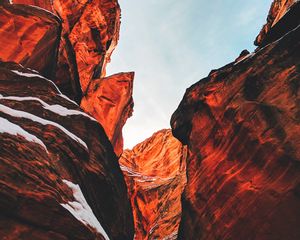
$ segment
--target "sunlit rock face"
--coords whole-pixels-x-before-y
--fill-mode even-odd
[[[135,226],[135,240],[150,239],[164,239],[169,240],[177,238],[178,228],[180,220],[181,208],[181,195],[186,182],[185,164],[186,158],[186,148],[176,139],[172,135],[171,130],[161,130],[152,136],[136,146],[131,150],[125,150],[119,161],[124,174],[128,189],[128,193],[130,197],[133,210]]]
[[[62,21],[62,35],[53,33],[49,36],[60,40],[59,45],[58,58],[55,76],[52,78],[62,92],[78,103],[82,101],[81,106],[101,123],[113,145],[118,156],[123,152],[123,145],[122,128],[128,117],[130,117],[133,110],[132,89],[134,73],[120,73],[109,77],[105,77],[106,71],[106,64],[110,61],[110,57],[118,42],[120,25],[120,8],[116,0],[94,0],[90,1],[86,0],[77,1],[69,0],[65,1],[59,0],[50,1],[30,0],[14,0],[12,5],[5,7],[10,8],[27,8],[29,7],[21,4],[33,5],[44,9],[34,10],[41,12],[46,15],[50,15],[58,21],[58,16]],[[4,59],[5,61],[9,60],[21,63],[18,51],[13,52],[18,58],[14,58]],[[39,18],[33,15],[37,25],[31,27],[40,28]],[[30,67],[40,72],[40,69],[36,67],[34,62]],[[19,37],[19,29],[16,29],[12,34]],[[12,42],[13,50],[18,46],[18,42]],[[49,49],[49,43],[43,43],[43,48]],[[39,63],[45,65],[43,59],[38,59]],[[50,10],[53,14],[42,10]],[[14,15],[9,19],[15,19]],[[7,38],[4,32],[3,38]],[[24,35],[19,38],[23,39]]]
[[[120,22],[120,9],[117,0],[94,0],[90,1],[86,0],[55,0],[51,1],[29,0],[14,0],[13,4],[31,4],[51,11],[62,19],[63,26],[59,52],[59,57],[56,77],[55,82],[62,91],[70,97],[78,102],[80,102],[83,93],[85,92],[90,81],[105,76],[105,70],[106,64],[110,61],[110,57],[117,44],[119,36]]]
[[[1,151],[0,158],[1,183],[0,194],[0,239],[133,239],[134,231],[132,212],[124,179],[111,143],[119,156],[123,150],[122,128],[132,111],[133,106],[132,93],[134,73],[121,73],[105,78],[105,67],[118,40],[120,21],[120,9],[117,1],[62,1],[16,0],[0,2],[0,39],[1,43],[0,60],[12,63],[0,62],[0,147]],[[57,84],[60,90],[79,103],[84,95],[82,107],[90,114],[95,116],[97,120],[82,111],[77,104],[61,93],[53,82]],[[25,68],[12,62],[19,63],[31,69]]]
[[[208,77],[198,82],[189,88],[175,113],[173,114],[171,122],[174,136],[189,147],[187,166],[187,185],[183,195],[182,205],[183,209],[179,233],[179,239],[201,239],[205,240],[226,239],[238,240],[243,239],[300,239],[300,135],[299,75],[300,63],[300,27],[298,26],[262,49],[257,49],[255,53],[244,56],[220,69],[212,71]],[[290,11],[281,19],[288,18],[295,11]],[[293,8],[299,9],[299,2]],[[300,16],[300,11],[296,10],[297,16]]]
[[[52,14],[43,10],[31,6],[19,5],[13,5],[3,2],[0,5],[0,40],[1,44],[0,51],[0,61],[13,61],[38,71],[43,75],[47,77],[54,77],[58,51],[57,51],[60,39],[61,25],[59,18]]]
[[[255,41],[255,45],[260,46],[264,46],[269,43],[277,39],[294,28],[300,23],[299,12],[299,5],[300,4],[296,5],[297,0],[274,0],[271,6],[267,19],[267,23],[263,27],[260,32]],[[287,16],[284,15],[288,12],[290,13]],[[289,12],[290,11],[291,9],[294,13]],[[297,10],[294,8],[298,8]]]
[[[42,77],[35,72],[24,68],[17,64],[0,62],[0,69],[0,212],[0,239],[63,239],[109,239],[133,239],[133,220],[125,182],[112,147],[101,125],[94,119],[82,111],[79,106],[60,93],[56,86],[49,80]]]
[[[74,1],[66,1],[56,0],[54,3],[54,7],[66,24],[63,27],[63,37],[65,42],[62,43],[62,47],[60,51],[60,55],[59,70],[65,71],[66,64],[73,64],[74,66],[69,66],[70,70],[73,68],[77,69],[81,90],[85,92],[90,81],[93,79],[105,76],[105,66],[110,60],[110,56],[116,45],[119,37],[120,19],[120,8],[116,0],[110,1],[112,0]],[[58,75],[58,79],[62,79],[59,74]],[[70,81],[78,81],[75,79],[71,79]],[[75,60],[71,58],[75,56]],[[66,57],[66,61],[62,60]],[[72,61],[75,63],[67,63]]]
[[[90,82],[86,95],[83,98],[81,102],[81,106],[85,112],[89,113],[97,119],[99,123],[103,126],[112,144],[117,155],[120,156],[123,150],[123,144],[122,129],[128,118],[132,115],[133,109],[133,101],[132,96],[134,72],[128,73],[120,73],[104,78],[97,79]]]

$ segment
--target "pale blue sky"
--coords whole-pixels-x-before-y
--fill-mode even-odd
[[[108,66],[108,74],[124,71],[135,71],[134,94],[135,107],[133,115],[127,122],[123,130],[125,148],[131,148],[138,143],[151,136],[154,132],[163,128],[168,128],[171,115],[176,109],[182,98],[186,88],[206,76],[213,69],[218,68],[234,60],[243,49],[254,50],[253,41],[264,23],[272,0],[186,0],[182,1],[176,0],[119,0],[122,11],[121,30],[119,44],[112,56],[112,61]]]

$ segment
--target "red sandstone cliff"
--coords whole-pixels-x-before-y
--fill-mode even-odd
[[[19,63],[26,67],[34,69],[43,75],[50,78],[55,76],[55,69],[57,60],[59,41],[60,43],[61,22],[59,18],[52,14],[41,9],[29,6],[17,5],[11,5],[7,3],[0,3],[0,40],[1,44],[0,49],[0,61],[11,61]]]
[[[0,63],[0,197],[0,239],[103,239],[101,225],[110,239],[133,239],[133,225],[131,209],[127,196],[126,186],[114,151],[102,127],[92,118],[83,112],[79,106],[61,94],[53,83],[34,72],[12,63]]]
[[[299,8],[299,5],[296,5],[297,0],[274,0],[272,4],[267,18],[267,22],[262,28],[260,32],[255,41],[255,45],[262,47],[271,42],[277,39],[273,38],[278,38],[284,35],[283,33],[291,30],[297,26],[300,22],[299,16],[295,10],[293,10],[295,14],[291,14],[289,11],[294,8]],[[289,12],[286,16],[284,15]]]
[[[96,118],[101,125],[105,128],[106,133],[115,149],[116,155],[121,156],[123,149],[123,144],[122,129],[127,119],[132,115],[133,107],[133,101],[132,97],[134,73],[130,72],[131,73],[120,73],[104,78],[98,79],[91,81],[87,89],[87,93],[83,98],[81,104],[82,109]]]
[[[152,136],[136,146],[131,150],[126,150],[123,154],[119,161],[125,177],[133,210],[135,226],[135,240],[150,239],[160,239],[171,240],[177,238],[178,228],[180,220],[181,210],[181,196],[186,180],[185,166],[186,156],[186,148],[176,139],[172,135],[171,130],[161,130]]]
[[[182,204],[183,210],[179,233],[179,239],[201,239],[205,240],[226,239],[238,240],[243,239],[273,239],[286,239],[293,240],[300,239],[299,223],[300,219],[300,109],[299,101],[300,35],[299,18],[300,14],[299,1],[275,24],[276,20],[272,21],[272,29],[263,36],[263,48],[259,48],[253,53],[242,57],[238,60],[210,73],[208,77],[198,82],[189,88],[175,113],[173,114],[171,122],[174,136],[188,146],[187,175],[187,184],[183,197]],[[275,16],[282,16],[282,10],[276,10]],[[278,0],[272,6],[272,11]]]
[[[180,203],[180,198],[186,181],[185,169],[186,149],[171,135],[170,130],[162,130],[121,156],[120,162],[128,188],[128,193],[133,210],[134,226],[124,180],[110,141],[119,156],[122,152],[122,128],[132,111],[133,106],[132,95],[133,73],[120,73],[105,78],[105,67],[118,40],[120,24],[120,8],[116,0],[66,1],[14,0],[12,5],[7,1],[0,1],[0,41],[5,48],[0,47],[0,61],[13,61],[35,70],[39,73],[12,63],[0,62],[0,239],[9,239],[132,239],[135,231],[135,239],[176,239],[181,213],[183,207],[178,239],[269,239],[300,239],[299,223],[300,209],[299,137],[300,123],[299,88],[300,38],[299,25],[300,5],[298,1],[276,0],[272,5],[266,24],[255,41],[259,48],[252,55],[244,51],[236,61],[211,72],[209,76],[188,89],[179,107],[172,117],[173,134],[183,143],[188,145],[187,177],[188,182]],[[41,76],[50,77],[66,95],[77,101],[86,112],[94,116],[101,125],[82,111],[76,104],[63,96],[53,83]]]
[[[134,234],[132,213],[125,182],[112,146],[106,134],[108,130],[112,132],[120,153],[122,149],[122,140],[121,129],[132,110],[132,86],[133,74],[128,74],[123,80],[113,76],[107,82],[102,78],[105,73],[105,66],[118,39],[120,16],[119,4],[115,1],[29,1],[16,1],[12,4],[7,0],[0,3],[0,102],[0,239],[110,239],[132,239]],[[87,89],[87,85],[100,84],[100,88],[114,101],[114,112],[118,118],[113,126],[103,124],[103,128],[98,122],[80,109],[78,105],[61,93],[53,82],[57,83],[61,90],[79,102],[82,96],[82,91],[85,87],[84,97],[88,99],[86,105],[95,106],[94,100],[101,95],[96,89]],[[111,112],[109,103],[96,107],[99,112],[102,107],[104,113]],[[128,89],[125,83],[128,79]],[[31,4],[38,6],[27,6]]]
[[[110,60],[111,55],[118,42],[120,25],[120,8],[117,0],[67,1],[56,0],[52,1],[28,0],[14,0],[12,5],[8,4],[3,4],[1,11],[6,14],[0,17],[0,38],[10,49],[0,51],[0,60],[20,63],[39,72],[46,77],[50,77],[64,94],[79,103],[83,97],[82,108],[97,119],[103,126],[113,145],[116,153],[120,155],[123,150],[122,128],[133,111],[132,92],[134,73],[121,73],[105,78],[107,64]],[[40,8],[30,7],[25,5],[34,5]],[[18,9],[22,9],[25,13],[20,13]],[[30,12],[30,18],[26,18]],[[56,50],[59,43],[59,51]],[[14,41],[10,41],[11,36]],[[6,16],[8,11],[10,15]],[[62,30],[60,25],[62,21]]]
[[[62,30],[57,71],[55,82],[62,91],[70,97],[80,101],[83,92],[85,92],[90,81],[97,78],[104,77],[106,64],[110,61],[110,57],[117,43],[119,37],[120,19],[120,9],[117,0],[94,0],[90,1],[86,0],[80,1],[66,0],[68,1],[57,0],[51,1],[29,0],[14,0],[13,4],[28,4],[37,6],[51,11],[62,19],[63,26]]]

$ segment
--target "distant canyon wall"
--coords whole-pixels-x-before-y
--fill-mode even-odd
[[[173,137],[170,129],[165,129],[157,132],[152,136],[136,146],[131,150],[126,150],[123,154],[119,161],[126,181],[133,211],[135,227],[135,240],[160,239],[172,240],[177,238],[178,230],[181,214],[181,196],[186,183],[186,163],[187,149],[177,139]]]

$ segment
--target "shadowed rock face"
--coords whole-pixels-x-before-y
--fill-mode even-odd
[[[104,128],[114,148],[115,152],[119,157],[122,153],[123,149],[123,144],[122,129],[128,118],[132,115],[133,107],[133,101],[132,96],[134,72],[128,73],[120,73],[104,78],[94,80],[90,82],[86,95],[81,102],[81,106],[84,111],[95,117]]]
[[[299,223],[300,219],[300,139],[299,135],[300,127],[299,83],[300,55],[300,27],[298,26],[277,41],[271,43],[267,46],[232,63],[220,69],[212,71],[209,76],[190,87],[173,116],[171,122],[174,136],[188,146],[187,177],[188,182],[183,196],[182,205],[183,209],[179,235],[179,239],[231,239],[235,240],[244,239],[289,239],[293,240],[300,239]],[[283,18],[288,18],[296,12],[290,11]],[[298,1],[294,9],[300,6]]]
[[[262,47],[275,40],[282,36],[297,26],[300,22],[299,15],[298,16],[299,10],[299,3],[296,7],[295,3],[298,1],[296,0],[274,0],[272,4],[267,18],[267,22],[262,28],[260,32],[255,41],[255,45]],[[284,15],[289,11],[292,11],[293,13],[289,12],[288,17]],[[294,8],[298,8],[297,10]],[[285,16],[285,18],[282,17]]]
[[[172,135],[171,130],[161,130],[152,136],[136,146],[131,150],[125,150],[119,161],[124,174],[128,189],[128,193],[130,197],[133,210],[135,226],[135,240],[150,239],[164,239],[169,240],[177,238],[178,228],[180,220],[181,208],[181,195],[186,182],[185,166],[186,156],[186,148],[176,139]]]
[[[0,40],[1,44],[0,51],[0,61],[13,61],[38,71],[43,75],[50,78],[54,76],[57,59],[57,51],[60,39],[61,25],[59,18],[52,14],[43,10],[31,6],[19,5],[11,5],[7,3],[0,3]]]
[[[78,184],[94,214],[106,232],[110,239],[133,239],[133,222],[130,204],[128,200],[126,186],[113,149],[102,127],[97,122],[82,111],[79,106],[62,95],[53,83],[34,72],[12,63],[0,63],[0,161],[0,239],[104,239],[102,235],[90,221],[85,224],[75,218],[71,213],[73,208],[79,210],[85,206],[78,188],[70,183]]]

